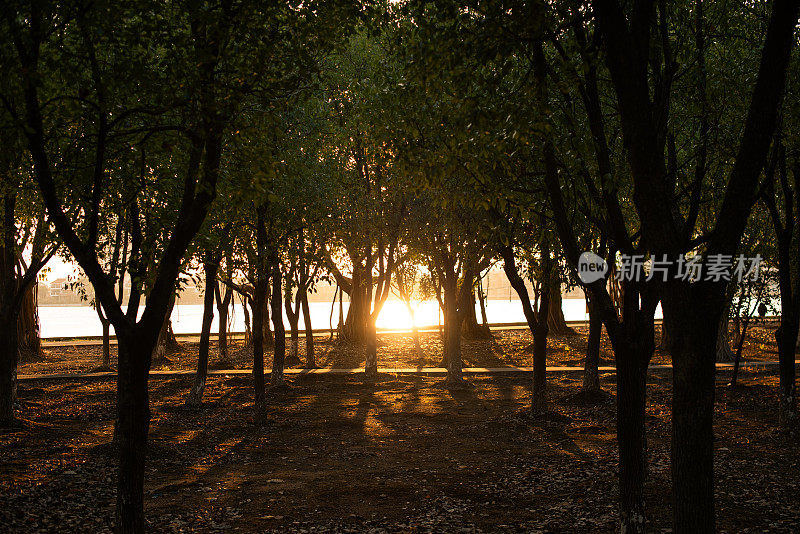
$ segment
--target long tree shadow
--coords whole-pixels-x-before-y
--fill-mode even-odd
[[[351,369],[363,367],[365,360],[364,348],[362,344],[353,343],[342,341],[336,341],[331,343],[322,357],[322,367],[341,368]]]
[[[505,355],[504,350],[499,344],[492,333],[490,337],[485,339],[462,339],[462,357],[467,367],[506,367],[509,365]]]

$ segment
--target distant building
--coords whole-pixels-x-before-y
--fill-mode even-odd
[[[64,296],[67,290],[67,278],[59,278],[48,283],[49,292],[48,295],[51,297],[59,297]]]
[[[87,278],[73,279],[61,277],[50,281],[38,284],[37,293],[38,306],[87,305],[89,301],[93,298],[93,290]]]

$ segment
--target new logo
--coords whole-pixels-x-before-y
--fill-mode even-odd
[[[590,284],[594,282],[605,278],[608,271],[608,266],[605,260],[598,255],[587,250],[580,255],[578,263],[578,275],[581,281],[585,284]]]

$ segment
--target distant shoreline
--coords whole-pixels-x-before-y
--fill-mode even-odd
[[[86,345],[93,345],[102,340],[102,336],[79,336],[77,337],[69,337],[47,338],[42,339],[44,345],[56,346],[70,342],[69,345],[80,346],[80,343],[70,343],[77,341],[87,341]],[[492,330],[519,330],[529,328],[526,322],[513,322],[511,323],[491,323],[487,326]],[[400,329],[378,328],[376,333],[384,335],[407,334],[413,333],[411,329]],[[200,332],[195,333],[176,333],[175,338],[190,342],[195,338],[199,338]],[[567,320],[566,325],[573,327],[588,326],[588,320]],[[437,324],[432,326],[423,326],[416,329],[420,333],[436,332],[438,328]],[[314,336],[328,335],[332,332],[330,328],[313,329]],[[239,339],[244,336],[244,332],[238,332],[228,331],[228,339]],[[774,322],[779,320],[781,316],[765,316],[763,321]],[[210,340],[217,340],[219,334],[213,330],[210,334]],[[654,324],[658,325],[662,324],[662,318],[654,319]],[[113,333],[110,337],[112,344],[116,344],[116,337]],[[300,337],[305,337],[305,331],[300,328]],[[291,338],[291,333],[287,331],[285,335],[287,339]]]
[[[81,307],[92,308],[94,307],[86,302],[82,302],[80,303],[38,303],[36,307]],[[571,292],[566,294],[562,294],[562,300],[583,300],[585,297]],[[518,297],[509,299],[504,297],[492,297],[487,299],[489,301],[519,301]],[[202,302],[181,302],[179,298],[175,305],[189,305],[193,306],[202,305]],[[332,300],[321,300],[309,299],[309,303],[326,303],[331,304]],[[349,302],[348,297],[342,300],[345,304]],[[144,307],[146,305],[141,303],[140,307]],[[389,299],[392,300],[400,300],[398,299]]]

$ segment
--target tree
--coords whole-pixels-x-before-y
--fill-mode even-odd
[[[525,114],[519,113],[519,100],[514,101],[515,109],[509,112],[507,124],[496,133],[496,139],[479,144],[499,152],[519,150],[534,154],[533,163],[505,175],[513,179],[499,182],[489,199],[526,208],[543,202],[542,196],[520,201],[520,195],[545,191],[566,258],[575,267],[580,251],[575,213],[581,213],[606,234],[613,245],[609,256],[615,259],[617,251],[631,254],[642,245],[635,243],[636,230],[628,227],[620,201],[622,181],[615,179],[606,135],[597,86],[597,73],[592,60],[595,41],[584,37],[584,20],[578,9],[561,16],[543,4],[533,3],[502,10],[500,6],[463,10],[449,6],[438,11],[426,5],[414,14],[416,19],[430,21],[422,35],[439,43],[437,50],[454,50],[442,60],[433,57],[434,69],[450,73],[466,96],[460,97],[480,121],[485,121],[483,108],[474,104],[491,91],[471,89],[475,71],[484,75],[479,79],[494,91],[507,85],[530,98]],[[624,531],[644,530],[644,480],[646,469],[645,410],[646,372],[653,350],[653,315],[659,299],[655,284],[625,282],[621,316],[601,279],[588,288],[595,312],[602,317],[613,345],[617,367],[617,430],[620,453],[620,520]],[[574,56],[562,51],[566,48],[546,30],[552,26],[566,29],[555,36],[567,39]],[[587,119],[577,114],[569,91],[578,89]],[[481,175],[469,174],[471,180],[488,189],[494,184]],[[568,157],[559,158],[556,148],[563,149]],[[479,121],[477,132],[486,127]],[[463,36],[470,36],[466,45]]]
[[[308,302],[308,295],[319,276],[319,271],[323,264],[321,258],[316,262],[313,255],[309,253],[308,248],[311,244],[311,251],[314,252],[314,241],[306,238],[307,233],[303,227],[297,233],[295,239],[290,239],[290,266],[286,280],[286,286],[284,294],[284,305],[290,325],[291,335],[291,349],[289,360],[293,366],[301,362],[298,355],[299,347],[299,320],[302,312],[304,320],[306,343],[306,368],[316,367],[314,352],[314,341]]]
[[[558,274],[558,259],[553,252],[549,236],[551,232],[543,216],[538,224],[531,224],[536,230],[528,230],[529,234],[534,233],[535,237],[529,235],[528,250],[518,241],[524,234],[518,230],[512,234],[519,235],[517,243],[512,243],[507,234],[501,234],[504,241],[498,247],[499,254],[503,261],[503,269],[512,287],[519,297],[527,323],[533,339],[533,386],[532,407],[536,413],[546,410],[546,362],[547,340],[550,329],[550,303],[556,293],[560,293],[560,282]],[[517,263],[521,255],[529,271],[534,292],[532,300]],[[515,245],[520,251],[519,255],[514,251]]]
[[[150,415],[147,385],[151,358],[189,245],[202,224],[216,194],[225,137],[245,97],[256,92],[268,93],[309,74],[309,68],[298,68],[298,58],[306,57],[305,40],[309,34],[321,37],[314,44],[324,47],[338,31],[319,23],[308,5],[296,10],[287,5],[263,6],[252,3],[211,3],[163,12],[160,8],[133,2],[120,5],[83,4],[68,6],[39,4],[9,6],[3,16],[3,50],[13,50],[13,73],[22,81],[23,104],[12,113],[23,127],[38,187],[56,230],[93,285],[95,292],[120,341],[117,398],[120,445],[117,511],[118,529],[123,532],[144,531],[143,494],[144,463]],[[111,280],[98,259],[98,226],[108,189],[127,179],[117,171],[116,160],[141,162],[140,172],[128,180],[131,244],[129,267],[133,284],[126,311],[118,304]],[[160,224],[168,236],[142,314],[137,316],[146,266],[143,255],[142,210],[154,186],[158,192],[172,192],[173,210]],[[81,166],[59,165],[61,156],[67,154],[88,159]],[[78,126],[59,137],[50,135],[64,120]],[[174,86],[182,87],[181,97],[175,99]],[[46,106],[51,102],[65,102],[59,106]]]
[[[116,301],[121,306],[124,299],[125,281],[127,268],[129,245],[129,236],[127,220],[127,214],[123,213],[118,215],[114,229],[114,236],[107,246],[111,247],[110,256],[106,268],[110,279],[116,280]],[[102,327],[102,363],[98,370],[111,371],[110,338],[110,332],[111,322],[103,311],[101,303],[95,298],[94,306]]]
[[[800,209],[800,162],[797,155],[793,153],[793,160],[787,161],[787,151],[779,136],[773,147],[773,153],[767,168],[765,186],[760,198],[768,210],[776,242],[781,316],[780,325],[775,333],[779,358],[779,425],[789,430],[797,425],[796,377],[795,364],[796,350],[800,328],[800,273],[797,268],[800,263],[800,231],[797,214]]]
[[[203,308],[201,332],[198,350],[198,364],[194,384],[190,391],[186,403],[191,406],[197,406],[201,404],[207,378],[210,343],[210,334],[213,320],[215,299],[217,291],[217,278],[224,249],[228,247],[227,241],[232,223],[227,223],[216,227],[220,235],[213,235],[213,231],[204,238],[200,253],[204,276]]]
[[[411,320],[412,336],[419,365],[423,365],[424,357],[420,341],[419,330],[416,323],[414,307],[412,302],[416,300],[426,300],[423,298],[428,296],[421,275],[419,266],[414,261],[406,261],[395,269],[395,275],[393,281],[397,295],[404,304],[409,314]]]
[[[492,251],[480,225],[482,221],[471,209],[460,204],[464,197],[459,197],[458,180],[451,180],[447,182],[439,182],[435,189],[430,189],[426,195],[419,197],[408,209],[423,216],[423,225],[414,228],[408,244],[414,255],[424,260],[436,298],[444,315],[444,341],[443,360],[448,372],[445,384],[450,388],[463,388],[467,386],[462,374],[461,341],[463,322],[471,307],[473,311],[475,306],[473,292],[480,273],[488,267]]]
[[[233,278],[232,251],[233,243],[229,243],[224,253],[224,257],[223,279],[216,283],[214,292],[218,315],[218,349],[220,365],[227,365],[229,361],[228,348],[229,312],[233,301],[234,291],[229,284]]]
[[[386,45],[386,36],[373,37],[363,32],[352,37],[346,50],[328,61],[325,91],[331,106],[333,136],[330,141],[329,161],[339,165],[334,212],[337,220],[328,249],[326,265],[342,291],[350,296],[350,301],[342,334],[344,340],[365,344],[365,375],[373,378],[377,373],[377,343],[376,320],[390,292],[392,274],[398,263],[397,251],[406,209],[401,175],[394,168],[391,124],[398,111],[397,103],[390,91],[397,85],[400,72],[396,57]],[[349,275],[341,269],[349,269]]]
[[[664,118],[669,115],[668,96],[675,69],[667,38],[662,32],[660,40],[651,50],[653,22],[656,12],[655,4],[647,1],[635,2],[630,13],[626,13],[617,1],[601,0],[593,3],[592,8],[603,39],[606,64],[610,72],[620,111],[621,125],[635,191],[633,200],[642,225],[642,234],[653,254],[676,258],[691,247],[694,221],[679,212],[670,192],[675,183],[665,159]],[[676,531],[713,532],[715,527],[713,484],[713,421],[716,330],[724,305],[725,283],[704,281],[696,284],[672,280],[664,288],[662,299],[663,312],[674,323],[675,342],[673,349],[673,485],[674,523]],[[724,196],[705,247],[706,257],[735,254],[754,201],[757,184],[775,128],[799,7],[796,2],[778,0],[773,3],[756,79],[734,162],[729,173]],[[659,53],[659,74],[651,85],[647,67],[652,60],[651,51]],[[661,6],[658,11],[661,28],[667,26],[669,15]],[[699,28],[703,26],[702,1],[696,4]],[[698,53],[703,54],[702,40],[698,40]],[[655,100],[650,96],[654,88]]]
[[[34,287],[38,274],[57,249],[48,225],[40,214],[40,204],[32,190],[31,178],[26,169],[24,153],[14,130],[5,127],[0,129],[5,149],[0,159],[0,244],[0,332],[4,333],[0,347],[0,427],[11,426],[15,421],[14,410],[17,388],[17,368],[19,360],[21,339],[19,329],[23,307],[27,300],[33,303],[31,291]],[[30,248],[30,255],[26,262],[25,256],[26,248]],[[24,328],[22,333],[26,333],[30,328]],[[8,117],[4,113],[3,122]],[[34,331],[37,339],[39,331]]]

